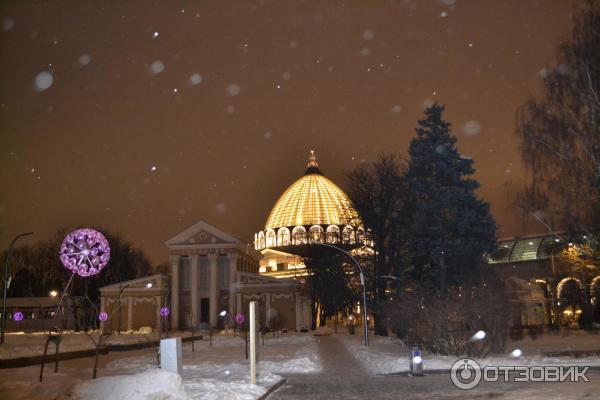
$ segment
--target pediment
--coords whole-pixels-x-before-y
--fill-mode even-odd
[[[168,240],[165,244],[168,247],[172,246],[191,245],[204,245],[227,244],[236,244],[241,243],[241,241],[229,234],[220,230],[204,221],[200,221]]]

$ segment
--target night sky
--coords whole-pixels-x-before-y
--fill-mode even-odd
[[[434,101],[446,104],[445,118],[452,123],[461,153],[474,158],[482,197],[488,201],[500,226],[499,237],[544,231],[532,221],[524,224],[520,213],[511,205],[511,195],[525,180],[515,132],[515,111],[531,95],[542,95],[540,73],[555,55],[556,46],[570,35],[572,3],[564,0],[481,1],[477,0],[319,1],[36,1],[4,1],[0,6],[0,246],[4,250],[16,233],[32,230],[37,233],[29,241],[48,238],[58,227],[99,226],[121,234],[148,253],[154,264],[168,259],[163,242],[202,218],[245,241],[253,241],[253,233],[263,226],[276,199],[304,170],[309,150],[315,149],[323,173],[346,190],[345,172],[387,150],[405,154],[424,106]]]

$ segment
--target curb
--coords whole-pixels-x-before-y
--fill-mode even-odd
[[[282,378],[281,380],[271,387],[261,396],[256,400],[265,400],[271,394],[276,390],[282,386],[287,382],[287,379],[286,378]]]
[[[101,346],[99,354],[104,355],[112,351],[119,352],[134,350],[158,346],[160,341],[158,339],[150,342],[143,342],[128,344],[119,344],[105,345]],[[0,369],[18,368],[41,364],[43,357],[42,355],[37,355],[33,356],[23,357],[8,359],[0,359]],[[94,357],[96,354],[96,348],[82,350],[60,353],[57,356],[55,353],[47,354],[45,362],[48,363],[54,362],[57,360],[68,360],[89,357]],[[189,336],[182,338],[182,342],[191,342],[193,337]],[[192,340],[200,340],[204,337],[200,335],[198,336],[194,336]]]

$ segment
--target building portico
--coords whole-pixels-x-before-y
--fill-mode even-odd
[[[277,279],[259,275],[259,262],[262,255],[251,246],[205,222],[201,221],[165,242],[170,254],[171,284],[171,324],[176,329],[220,327],[226,324],[232,324],[231,317],[240,312],[246,314],[249,300],[259,300],[260,325],[270,327],[278,326],[282,329],[299,330],[306,326],[310,315],[310,308],[298,283],[291,279]],[[220,320],[221,311],[227,311],[228,319]]]

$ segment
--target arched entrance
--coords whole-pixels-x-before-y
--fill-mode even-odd
[[[559,312],[559,323],[561,326],[574,327],[578,327],[578,321],[582,312],[583,296],[581,281],[573,277],[566,277],[559,282],[557,286],[557,304]]]
[[[592,314],[593,322],[600,324],[600,275],[591,280],[590,289],[590,299],[592,307]]]

